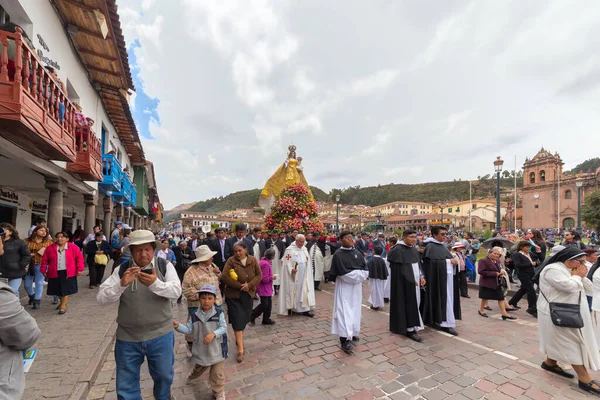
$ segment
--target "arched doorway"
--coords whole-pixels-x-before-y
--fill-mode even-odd
[[[570,218],[565,218],[563,221],[563,228],[567,229],[571,229],[575,228],[575,221],[574,219],[569,217]]]

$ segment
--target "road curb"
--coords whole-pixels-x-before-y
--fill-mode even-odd
[[[116,333],[117,325],[115,320],[111,325],[105,335],[104,339],[97,349],[94,356],[89,361],[85,368],[79,377],[75,387],[68,398],[68,400],[85,400],[89,392],[102,368],[105,361],[114,342]]]

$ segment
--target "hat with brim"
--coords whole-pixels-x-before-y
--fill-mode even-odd
[[[457,243],[453,245],[452,248],[452,249],[459,248],[465,248],[465,246],[464,245],[460,243]]]
[[[198,263],[206,261],[210,259],[216,254],[217,254],[217,251],[211,251],[209,247],[206,245],[201,245],[195,249],[195,254],[196,258],[190,262],[193,263]]]
[[[154,235],[151,231],[145,230],[138,230],[130,233],[130,243],[122,248],[123,251],[133,246],[151,243],[154,243],[156,248],[161,245],[161,240],[156,240]]]

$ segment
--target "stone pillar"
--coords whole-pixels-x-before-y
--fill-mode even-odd
[[[109,241],[110,239],[111,230],[112,226],[111,222],[113,207],[113,202],[111,196],[107,196],[103,198],[104,219],[103,228],[103,232]]]
[[[123,212],[123,206],[121,203],[116,203],[114,206],[115,211],[116,209],[116,221],[120,221],[123,222],[124,213]]]
[[[124,221],[122,221],[126,224],[131,226],[131,218],[132,212],[130,207],[126,207],[125,210]]]
[[[97,196],[89,194],[84,194],[85,212],[84,227],[84,231],[86,236],[93,232],[93,228],[95,224],[95,218],[97,202]]]
[[[66,181],[61,178],[49,176],[45,177],[45,188],[49,190],[48,213],[47,225],[50,231],[52,236],[54,236],[56,232],[62,230],[62,223],[64,204],[63,200],[68,191],[68,186]]]

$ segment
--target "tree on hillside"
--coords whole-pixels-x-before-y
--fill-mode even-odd
[[[588,195],[585,199],[585,203],[581,209],[582,219],[588,227],[595,229],[596,231],[600,231],[600,191],[594,191]]]
[[[576,173],[592,171],[593,172],[597,170],[600,166],[600,158],[596,157],[598,158],[595,158],[589,159],[578,165],[574,168],[568,172],[577,174]]]
[[[505,178],[509,178],[511,175],[510,176],[510,172],[509,170],[505,170],[502,172],[502,176]]]

